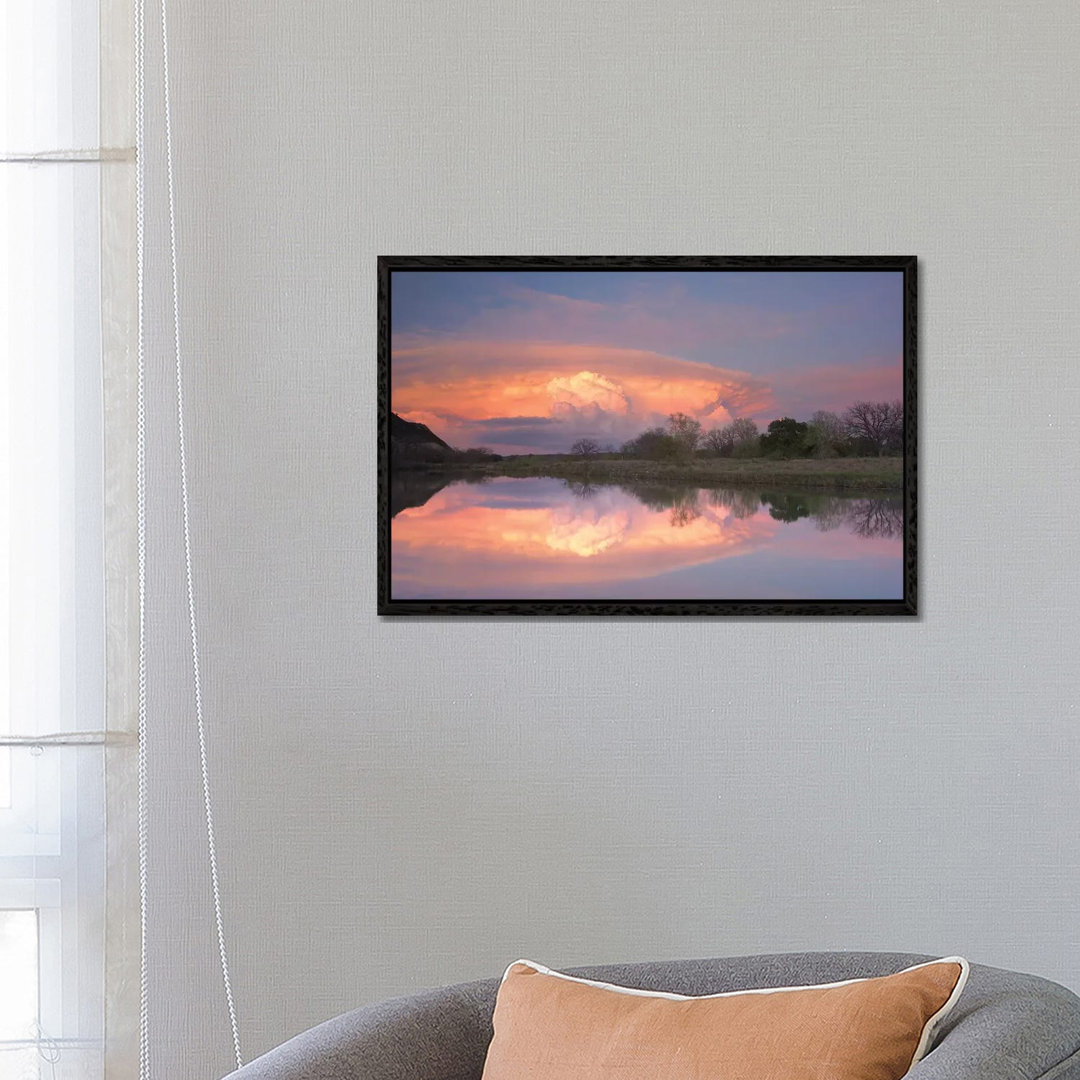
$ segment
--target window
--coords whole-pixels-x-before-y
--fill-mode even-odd
[[[0,381],[0,845],[0,1080],[89,1080],[103,1076],[105,847],[104,840],[105,654],[101,306],[101,167],[98,161],[98,0],[7,0],[2,16],[4,59],[0,184],[0,331],[5,361]]]

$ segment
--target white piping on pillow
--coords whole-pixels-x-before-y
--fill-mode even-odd
[[[958,956],[951,956],[921,963],[891,974],[903,974],[936,964],[951,963],[960,965],[961,972],[954,989],[945,1003],[925,1024],[909,1068],[921,1061],[927,1052],[936,1029],[954,1007],[968,979],[970,966],[967,960]],[[530,960],[522,959],[509,964],[501,980],[506,979],[511,969],[516,966],[525,966],[540,974],[623,994],[672,1000],[692,1000],[691,996],[619,986],[599,981],[572,976],[546,967]],[[812,989],[825,989],[849,985],[884,976],[872,976],[829,983],[761,988],[725,992],[709,995],[702,995],[701,998],[722,998],[743,995],[776,993]]]

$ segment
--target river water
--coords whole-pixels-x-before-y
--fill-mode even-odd
[[[466,482],[425,474],[402,478],[398,474],[391,495],[391,587],[393,599],[523,600],[874,600],[902,598],[902,503],[899,496],[861,496],[652,484],[583,484],[548,478],[495,478],[480,482]]]

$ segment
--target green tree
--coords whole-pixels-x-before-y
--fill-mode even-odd
[[[752,438],[745,438],[735,442],[732,451],[732,456],[737,459],[746,459],[759,457],[762,452],[761,443],[763,438],[755,434]]]
[[[657,461],[669,461],[676,460],[682,455],[682,445],[667,431],[659,426],[644,431],[635,438],[624,444],[621,451],[625,456]]]
[[[761,449],[767,455],[783,458],[790,458],[798,456],[806,452],[807,446],[806,438],[810,426],[789,417],[784,417],[769,423],[767,434],[761,437]]]

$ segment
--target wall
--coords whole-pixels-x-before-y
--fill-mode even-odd
[[[1080,406],[1076,248],[1080,10],[1074,3],[871,2],[484,0],[227,4],[195,0],[172,11],[173,89],[196,588],[223,895],[241,1030],[248,1057],[340,1009],[423,986],[496,973],[520,954],[557,964],[812,948],[872,948],[954,953],[1080,985],[1077,639],[1080,634],[1075,417]],[[379,621],[374,615],[374,272],[377,253],[916,253],[921,259],[920,621]],[[188,674],[164,282],[157,280],[150,310],[155,340],[151,403],[152,569],[154,1032],[158,1075],[210,1078],[231,1061],[211,922]],[[150,250],[165,255],[159,203]]]

